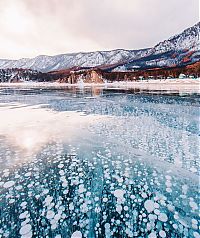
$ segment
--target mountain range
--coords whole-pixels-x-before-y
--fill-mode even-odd
[[[142,70],[152,68],[175,67],[183,66],[200,61],[200,21],[197,24],[172,37],[167,40],[161,42],[151,48],[136,50],[131,50],[119,49],[108,51],[101,51],[82,53],[83,52],[78,53],[62,54],[53,56],[41,55],[34,58],[23,58],[18,60],[0,59],[0,69],[12,69],[10,68],[27,69],[36,70],[44,73],[52,71],[56,71],[66,69],[70,69],[76,67],[79,69],[90,68],[97,68],[109,71],[132,71],[140,69]]]

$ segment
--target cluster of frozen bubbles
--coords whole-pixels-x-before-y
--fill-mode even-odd
[[[104,142],[104,150],[94,150],[87,156],[79,152],[77,148],[71,146],[67,154],[63,153],[63,145],[58,142],[47,146],[37,155],[33,156],[32,161],[13,166],[0,172],[0,237],[19,237],[26,238],[35,237],[76,238],[87,237],[91,238],[96,237],[147,237],[151,238],[158,237],[192,237],[199,238],[198,197],[198,191],[186,180],[178,180],[169,169],[164,175],[155,166],[150,167],[141,160],[139,155],[123,156],[123,154],[113,154],[108,143]]]

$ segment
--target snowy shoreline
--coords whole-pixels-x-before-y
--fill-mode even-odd
[[[57,88],[76,87],[80,88],[91,87],[98,87],[110,89],[128,89],[135,89],[153,91],[176,91],[181,92],[196,93],[200,93],[200,78],[194,79],[186,78],[184,79],[167,79],[155,80],[153,79],[149,80],[145,80],[132,82],[128,82],[122,81],[110,83],[81,83],[71,84],[67,83],[49,82],[32,82],[10,83],[0,83],[0,87],[17,87],[30,88],[28,87],[37,88]]]

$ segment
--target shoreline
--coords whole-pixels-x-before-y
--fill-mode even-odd
[[[173,91],[189,93],[200,93],[200,78],[194,79],[184,78],[186,79],[169,79],[153,80],[155,79],[148,80],[129,82],[131,81],[124,82],[126,81],[121,81],[109,83],[105,82],[106,83],[81,83],[71,84],[67,83],[49,82],[30,82],[8,83],[0,83],[0,88],[7,87],[11,87],[9,88],[15,87],[30,88],[28,87],[35,88],[56,88],[77,87],[81,89],[83,89],[89,87],[99,87],[105,89],[120,90],[118,89],[128,90],[135,89],[139,90],[156,91]]]

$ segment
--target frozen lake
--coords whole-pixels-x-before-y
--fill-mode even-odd
[[[138,91],[134,94],[102,89],[97,87],[56,89],[6,88],[1,87],[0,92],[0,237],[16,238],[43,237],[55,238],[106,237],[122,238],[129,237],[192,237],[199,238],[199,178],[198,174],[199,164],[199,113],[200,99],[197,94],[188,96],[152,94],[148,92],[142,93]]]

